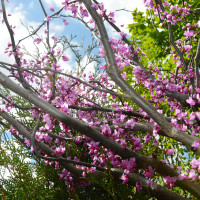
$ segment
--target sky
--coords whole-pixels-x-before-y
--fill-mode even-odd
[[[27,27],[32,27],[36,28],[43,22],[44,16],[38,0],[10,0],[9,4],[5,1],[6,3],[7,13],[10,13],[11,15],[8,19],[11,24],[16,25],[15,34],[16,42],[21,39],[28,35]],[[77,43],[82,39],[80,38],[86,37],[86,43],[90,44],[90,35],[88,30],[81,24],[69,19],[70,24],[68,26],[64,27],[61,20],[56,20],[50,23],[51,36],[56,35],[64,35],[68,37],[71,34],[78,35],[77,39]],[[145,11],[145,6],[144,8],[143,0],[103,0],[98,2],[104,2],[105,8],[109,11],[113,11],[121,9],[125,9],[131,11],[137,8],[141,11]],[[7,46],[7,42],[10,41],[8,32],[3,24],[0,23],[0,42],[1,46],[0,53],[0,60],[11,63],[13,62],[13,59],[5,55],[4,51]],[[122,10],[120,11],[116,11],[115,18],[118,26],[124,24],[122,31],[128,33],[128,30],[126,28],[129,23],[132,23],[132,17],[131,12],[126,12]],[[56,12],[61,7],[63,0],[43,0],[49,15],[53,14],[48,8],[49,5],[52,5]],[[28,51],[33,51],[34,47],[32,40],[29,38],[22,42],[21,46],[25,45]],[[107,26],[108,32],[111,36],[115,36],[117,34],[111,28]],[[3,21],[1,16],[0,21]],[[42,49],[41,45],[39,49]],[[81,34],[79,33],[81,29]]]

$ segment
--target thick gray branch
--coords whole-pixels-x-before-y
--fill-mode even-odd
[[[35,145],[36,143],[40,149],[48,155],[51,156],[53,153],[57,158],[49,160],[55,160],[59,161],[61,165],[78,178],[82,178],[82,171],[76,168],[73,164],[78,165],[84,165],[89,167],[93,166],[92,165],[88,163],[70,160],[67,160],[58,156],[55,151],[51,149],[48,145],[35,141]],[[171,197],[172,198],[183,200],[185,198],[183,198],[176,194],[153,182],[152,183],[150,187],[145,187],[144,189],[148,194],[149,192],[152,196],[156,197],[161,200],[166,199]],[[7,120],[19,133],[28,139],[31,139],[31,135],[22,125],[9,115],[8,114],[4,112],[0,112],[0,116]],[[131,184],[135,185],[138,181],[142,183],[143,186],[147,186],[148,184],[147,180],[141,176],[133,173],[129,175],[129,184]],[[105,169],[103,168],[97,167],[100,171],[96,170],[92,176],[96,177],[97,178],[103,178]],[[123,171],[121,170],[116,170],[115,168],[111,168],[111,172],[114,176],[115,178],[119,179],[123,173]],[[48,160],[45,156],[43,159],[47,159]]]
[[[71,117],[40,98],[34,93],[23,88],[18,85],[11,80],[7,77],[0,71],[0,83],[4,86],[32,103],[59,121],[67,125],[71,128],[85,135],[95,141],[100,143],[103,146],[109,149],[119,155],[124,159],[135,157],[137,163],[137,167],[143,169],[147,169],[149,165],[156,169],[159,174],[163,176],[178,176],[178,173],[173,169],[164,164],[160,160],[150,158],[139,154],[128,149],[123,149],[119,144],[114,141],[103,135],[94,128],[86,125],[78,120]],[[200,196],[200,188],[198,184],[193,183],[189,181],[184,180],[184,181],[177,182],[177,185],[189,191],[193,194],[199,193],[198,195]]]
[[[195,140],[199,140],[199,138],[194,137],[182,132],[177,129],[171,124],[160,114],[157,111],[151,104],[146,101],[127,83],[121,76],[116,62],[114,53],[110,43],[109,40],[106,29],[103,22],[101,18],[96,11],[96,10],[91,7],[91,0],[85,0],[83,1],[87,9],[95,21],[101,37],[100,36],[106,55],[106,56],[108,67],[107,72],[112,79],[117,85],[121,87],[124,92],[129,95],[129,98],[141,108],[159,125],[161,129],[167,136],[176,140],[180,142],[188,148],[191,149],[191,147]],[[200,147],[199,147],[195,153],[200,154]]]

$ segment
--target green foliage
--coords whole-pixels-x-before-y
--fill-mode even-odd
[[[169,72],[174,73],[175,69],[172,58],[169,54],[171,50],[174,50],[169,41],[169,33],[167,24],[160,20],[159,15],[154,15],[153,12],[147,9],[145,14],[141,12],[136,9],[132,14],[133,16],[133,24],[129,24],[128,28],[131,35],[130,40],[135,48],[140,47],[140,53],[143,52],[146,54],[146,57],[140,56],[142,58],[141,62],[146,66],[151,63],[152,67],[157,66],[162,70],[166,70],[168,72],[164,74],[169,76]],[[181,28],[185,25],[185,20],[189,22],[193,25],[200,17],[200,13],[198,8],[200,8],[200,3],[198,0],[192,1],[188,0],[187,2],[191,5],[194,10],[191,14],[187,16],[187,19],[178,22],[177,22],[176,26],[172,25],[173,40],[175,41],[179,39],[183,40],[184,32],[185,30]],[[173,5],[177,4],[182,5],[183,1],[175,0],[174,1],[170,1]],[[193,52],[197,47],[197,43],[193,45]],[[191,58],[183,57],[189,62]],[[189,43],[191,41],[185,41]]]
[[[114,179],[110,172],[109,168],[105,173],[104,171],[104,176],[99,179],[95,178],[94,178],[91,173],[91,177],[84,179],[90,181],[91,185],[87,187],[80,193],[81,195],[81,200],[93,199],[102,200],[100,199],[105,200],[109,199],[118,200],[118,199],[123,200],[129,200],[133,199],[138,200],[152,199],[153,200],[149,194],[143,191],[137,192],[135,187],[132,186],[127,184],[122,184],[122,182],[123,181]]]
[[[15,199],[18,200],[28,200],[35,199],[39,200],[48,199],[66,199],[70,196],[70,192],[66,188],[64,181],[59,180],[59,175],[60,171],[55,169],[50,166],[46,166],[44,162],[36,159],[30,152],[30,150],[18,144],[18,141],[14,137],[10,138],[10,134],[3,133],[2,142],[0,154],[1,163],[0,170],[1,194],[3,193],[6,199],[11,200]]]

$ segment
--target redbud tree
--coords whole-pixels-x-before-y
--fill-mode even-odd
[[[5,131],[6,129],[24,145],[24,142],[35,156],[59,171],[61,180],[65,182],[66,190],[74,191],[78,188],[85,188],[90,187],[95,183],[105,186],[111,198],[136,198],[135,195],[142,194],[141,199],[153,198],[162,199],[200,199],[199,175],[200,171],[200,141],[199,137],[200,123],[200,76],[199,72],[200,44],[200,26],[198,2],[192,1],[175,1],[149,0],[144,2],[148,9],[145,17],[138,11],[133,12],[133,18],[137,23],[129,25],[130,39],[115,23],[114,13],[106,10],[103,4],[93,0],[66,0],[62,2],[62,6],[58,11],[50,5],[47,9],[41,0],[38,1],[45,16],[40,26],[34,27],[27,37],[16,40],[15,26],[9,18],[11,13],[7,13],[6,2],[1,0],[1,18],[3,25],[7,28],[10,39],[4,53],[15,61],[11,63],[0,61],[1,70],[0,74],[1,94],[1,128]],[[50,26],[55,20],[61,20],[64,26],[68,26],[70,17],[85,25],[93,35],[98,44],[98,56],[91,55],[92,44],[87,51],[90,65],[94,61],[95,73],[84,73],[85,66],[81,66],[81,55],[76,49],[76,45],[70,43],[71,39],[64,35],[60,37],[52,36]],[[71,49],[75,54],[78,65],[73,67],[68,72],[65,66],[70,61],[66,49]],[[22,47],[20,42],[32,38],[37,51],[36,56],[29,52],[29,46]],[[109,37],[105,24],[119,34],[115,37]],[[120,197],[120,189],[126,189],[126,196]]]

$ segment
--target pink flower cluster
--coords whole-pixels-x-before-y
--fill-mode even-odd
[[[96,127],[103,136],[105,136],[119,144],[124,149],[128,148],[134,151],[145,151],[149,144],[153,144],[153,148],[160,150],[159,135],[160,127],[141,109],[137,109],[138,113],[145,115],[142,120],[138,117],[125,115],[123,111],[132,112],[134,107],[131,103],[125,102],[121,103],[115,95],[104,92],[102,90],[111,90],[116,91],[116,86],[105,73],[101,73],[100,84],[94,81],[95,77],[92,73],[84,74],[80,77],[72,78],[72,74],[68,74],[70,77],[58,75],[54,84],[52,80],[56,72],[62,71],[61,65],[62,61],[69,61],[69,57],[61,53],[64,49],[58,48],[51,49],[39,58],[35,60],[28,60],[23,57],[23,53],[19,45],[16,48],[16,53],[12,49],[12,44],[8,43],[5,53],[9,56],[17,56],[21,61],[21,69],[30,68],[39,69],[35,73],[36,76],[26,71],[21,72],[24,78],[31,85],[35,84],[40,98],[50,103],[58,109],[74,118],[84,122],[86,125]],[[183,63],[175,49],[170,52],[175,66],[178,68],[179,72],[176,76],[172,73],[166,78],[164,72],[158,67],[154,67],[150,62],[147,67],[156,80],[149,79],[148,71],[143,71],[141,66],[132,64],[133,56],[140,56],[146,58],[146,54],[138,47],[133,49],[122,40],[127,35],[121,32],[119,38],[110,38],[109,41],[115,54],[115,58],[123,79],[126,80],[131,75],[123,71],[124,67],[129,66],[132,72],[131,76],[134,81],[134,86],[140,85],[147,91],[148,95],[144,98],[154,106],[161,115],[170,117],[171,124],[178,129],[189,134],[198,136],[200,129],[198,122],[200,119],[200,112],[190,109],[196,105],[200,104],[200,88],[196,88],[195,93],[192,89],[191,84],[191,79],[195,79],[195,75],[193,67],[189,65],[185,74]],[[129,180],[128,175],[136,171],[137,166],[137,162],[135,158],[123,159],[105,147],[101,146],[100,142],[94,141],[87,137],[78,133],[74,133],[68,126],[56,120],[45,112],[42,116],[42,125],[36,133],[35,137],[38,142],[42,142],[49,145],[59,156],[66,156],[66,142],[60,137],[64,137],[77,145],[81,145],[87,150],[82,154],[90,159],[93,165],[107,168],[108,162],[113,167],[123,170],[123,175],[120,177],[125,185]],[[166,11],[162,11],[159,5],[156,10],[153,0],[145,0],[145,4],[155,11],[157,14],[161,14],[161,20],[176,25],[189,15],[191,10],[189,6],[185,3],[183,7],[176,5],[172,5],[167,1],[163,1],[163,5]],[[175,41],[178,49],[182,52],[184,56],[189,58],[192,54],[194,40],[198,31],[200,21],[195,24],[187,24],[183,27],[184,31],[184,40],[180,39]],[[166,176],[163,179],[169,188],[173,188],[177,180],[190,179],[195,180],[199,179],[200,167],[200,159],[196,160],[195,157],[190,163],[192,169],[188,170],[177,177]],[[65,10],[69,11],[73,17],[77,17],[78,12],[83,19],[90,17],[85,7],[76,3],[69,4],[69,0],[65,0],[62,4]],[[167,92],[186,95],[191,94],[186,101],[188,105],[188,112],[185,111],[177,100],[166,95]],[[115,22],[113,12],[108,13],[101,2],[99,5],[93,3],[92,8],[98,11],[99,15],[108,20]],[[134,131],[135,123],[142,122],[148,123],[152,125],[154,131],[143,134]],[[113,109],[113,111],[101,113],[95,110],[90,111],[70,109],[73,107],[99,107],[96,105],[101,105]],[[69,186],[74,181],[71,175],[67,170],[63,170],[59,178],[65,180],[65,184]],[[5,111],[12,112],[14,107],[14,100],[10,103],[2,100],[1,111]],[[146,170],[141,171],[143,176],[148,179],[153,178],[155,169],[149,166]],[[90,168],[80,165],[76,165],[82,172],[82,176],[86,177],[88,172],[94,173],[95,168]],[[172,157],[176,154],[174,147],[163,149],[164,154],[164,158]],[[40,110],[32,109],[31,112],[34,119],[40,116]],[[200,142],[196,139],[192,145],[194,152],[198,149]],[[102,48],[102,44],[99,44],[101,59],[106,56],[105,50]],[[60,41],[58,37],[54,36],[51,38],[55,45]],[[41,43],[42,39],[36,36],[34,43],[38,45]],[[59,162],[47,162],[47,164],[54,165],[58,170]],[[18,71],[10,70],[11,75],[19,76]],[[136,187],[139,192],[142,187],[141,183],[137,182]],[[46,22],[53,20],[52,16],[45,17]],[[102,91],[94,90],[88,84],[97,88],[101,87]],[[91,18],[90,23],[95,26],[91,29],[96,31],[96,26]],[[55,138],[49,135],[54,132],[60,138]],[[30,147],[31,141],[26,138],[25,143]],[[58,62],[54,62],[49,55],[51,53]],[[106,69],[107,65],[105,63],[101,65],[101,69]],[[64,18],[63,20],[64,26],[69,24]],[[14,129],[10,129],[13,134],[18,134]],[[50,5],[49,9],[54,13],[54,8]],[[162,109],[166,104],[169,110]],[[73,160],[80,161],[79,158],[74,157]],[[79,78],[87,84],[82,84]],[[12,101],[12,95],[7,98]]]

